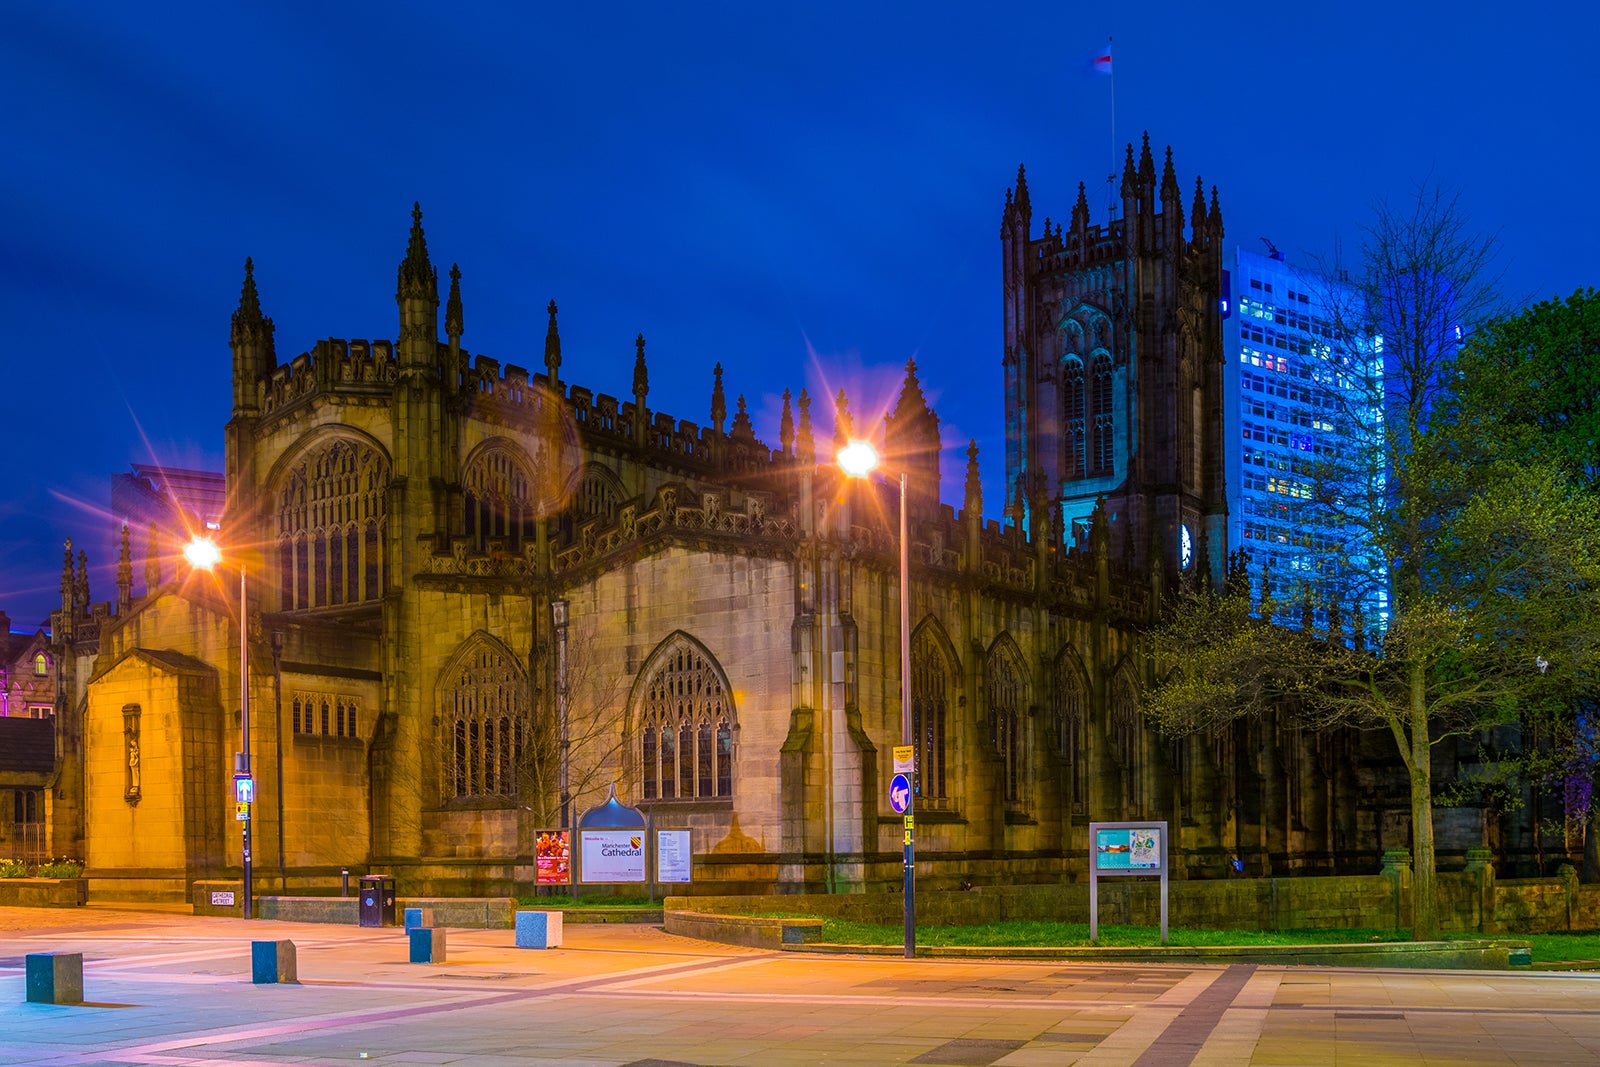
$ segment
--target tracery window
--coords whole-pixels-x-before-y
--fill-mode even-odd
[[[721,670],[705,652],[679,636],[663,652],[651,658],[651,673],[644,686],[639,722],[643,796],[648,800],[731,798],[733,781],[732,731],[735,717]]]
[[[523,542],[534,537],[536,519],[541,507],[538,491],[538,473],[526,458],[504,445],[495,444],[473,455],[463,476],[464,530],[476,552],[487,552],[490,540],[502,541],[511,552],[519,552]]]
[[[1070,478],[1080,478],[1088,475],[1087,454],[1087,426],[1085,414],[1085,383],[1083,362],[1075,357],[1071,357],[1066,362],[1063,373],[1063,423],[1066,445],[1066,476]]]
[[[1094,357],[1093,366],[1094,474],[1108,474],[1114,471],[1115,444],[1114,439],[1113,382],[1112,360],[1103,352]]]
[[[1021,713],[1026,701],[1023,673],[1015,654],[1002,645],[990,654],[987,673],[989,713],[991,737],[1001,761],[1005,801],[1013,807],[1022,802],[1022,789],[1026,775],[1025,716]]]
[[[48,656],[44,653],[40,652],[35,655],[33,661],[33,674],[37,677],[45,677],[48,673],[49,665]]]
[[[939,801],[947,797],[946,764],[947,718],[951,668],[932,630],[925,629],[915,636],[911,653],[912,687],[912,733],[916,765],[914,780],[917,798],[930,801]]]
[[[342,437],[312,451],[287,474],[278,497],[277,533],[280,609],[295,610],[374,601],[382,597],[384,528],[390,475],[388,461],[375,447]]]
[[[1055,717],[1058,733],[1059,754],[1067,766],[1068,777],[1067,798],[1075,814],[1086,810],[1087,794],[1087,766],[1084,740],[1088,705],[1088,690],[1081,671],[1069,653],[1065,652],[1056,660],[1053,692]]]
[[[1113,748],[1122,771],[1124,802],[1130,809],[1138,799],[1137,766],[1139,731],[1138,696],[1133,682],[1127,673],[1118,675],[1112,686],[1110,717],[1110,729]]]
[[[560,521],[560,534],[563,540],[569,542],[576,537],[579,528],[590,521],[597,521],[603,527],[613,522],[622,498],[616,478],[609,470],[591,464],[584,468],[568,505],[563,511]]]
[[[528,732],[529,699],[525,673],[515,657],[501,643],[476,637],[442,681],[440,689],[439,742],[442,796],[447,800],[507,799],[516,797],[519,766]]]

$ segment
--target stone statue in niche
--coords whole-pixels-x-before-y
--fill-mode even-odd
[[[140,796],[141,787],[140,748],[137,734],[129,734],[126,740],[126,763],[127,767],[126,790],[126,796],[130,799],[136,799]]]

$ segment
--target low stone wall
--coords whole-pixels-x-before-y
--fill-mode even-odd
[[[1246,931],[1351,928],[1406,929],[1412,922],[1412,879],[1410,870],[1398,865],[1373,875],[1170,882],[1168,922],[1177,927]],[[1527,933],[1600,928],[1600,886],[1581,886],[1568,868],[1561,878],[1496,881],[1489,867],[1436,875],[1439,924],[1442,932]],[[1087,884],[984,886],[964,891],[920,890],[915,900],[918,925],[970,925],[1006,921],[1088,922],[1089,893]],[[666,897],[667,913],[690,910],[711,914],[799,913],[876,924],[898,924],[902,918],[902,896],[897,893]],[[1115,878],[1099,882],[1099,921],[1108,925],[1158,925],[1160,884],[1154,879]]]
[[[258,918],[293,922],[359,925],[359,903],[357,897],[307,897],[271,896],[258,898],[254,902]],[[401,913],[397,912],[397,922]]]
[[[59,907],[73,907],[85,904],[87,900],[87,880],[83,878],[0,878],[0,906]]]
[[[728,944],[768,949],[778,949],[814,941],[820,936],[823,923],[821,919],[739,916],[668,910],[665,915],[665,930],[671,934]]]
[[[431,908],[433,926],[440,928],[475,929],[511,929],[514,924],[515,901],[511,898],[396,898],[396,925],[402,925],[406,908]],[[257,917],[282,921],[355,925],[359,923],[359,898],[353,895],[348,897],[298,897],[276,896],[255,898]]]

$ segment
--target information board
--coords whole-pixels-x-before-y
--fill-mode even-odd
[[[646,881],[644,844],[646,831],[642,827],[634,829],[585,829],[580,831],[581,863],[580,871],[582,883],[626,883]]]
[[[1091,945],[1098,940],[1098,880],[1103,877],[1158,876],[1160,881],[1160,932],[1163,945],[1168,941],[1168,887],[1169,871],[1167,847],[1168,824],[1163,821],[1143,822],[1091,822],[1089,826],[1089,852],[1090,897],[1089,920]]]
[[[657,835],[657,881],[664,883],[689,883],[691,879],[691,830],[660,830]]]

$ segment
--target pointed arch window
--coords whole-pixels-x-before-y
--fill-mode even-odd
[[[1088,474],[1085,376],[1083,362],[1074,356],[1068,358],[1063,369],[1062,394],[1063,405],[1062,424],[1064,428],[1066,449],[1065,465],[1066,477],[1081,478]]]
[[[603,527],[614,523],[622,495],[614,473],[591,463],[582,471],[570,504],[563,513],[560,522],[560,533],[563,541],[569,542],[577,536],[578,529],[588,522],[596,521]]]
[[[1086,811],[1087,795],[1087,765],[1085,747],[1085,736],[1088,702],[1088,690],[1081,671],[1066,652],[1057,659],[1054,674],[1054,707],[1058,736],[1058,753],[1068,769],[1067,799],[1074,814],[1082,814]]]
[[[277,547],[278,587],[281,610],[293,610],[376,601],[382,596],[382,530],[386,517],[386,497],[390,478],[388,460],[376,448],[356,440],[340,438],[313,450],[286,475],[277,496]]]
[[[915,789],[918,799],[938,804],[947,797],[946,754],[948,707],[951,669],[935,636],[926,629],[914,638],[911,658],[912,680],[912,733],[916,764]]]
[[[1092,365],[1092,410],[1094,431],[1093,454],[1093,473],[1098,474],[1114,474],[1115,436],[1113,401],[1113,373],[1112,362],[1108,354],[1102,352],[1094,357]]]
[[[515,657],[502,645],[479,636],[459,658],[440,684],[439,699],[441,794],[445,800],[510,800],[517,796],[520,767],[529,730],[529,700],[525,673]]]
[[[1138,779],[1139,727],[1138,697],[1133,681],[1125,674],[1120,674],[1113,684],[1110,713],[1110,729],[1113,748],[1121,770],[1125,811],[1131,815],[1139,797]]]
[[[989,657],[988,672],[988,696],[991,739],[1000,758],[1004,799],[1009,807],[1019,807],[1022,803],[1022,791],[1026,777],[1025,688],[1021,666],[1014,654],[1005,648],[997,648]]]
[[[487,553],[491,541],[498,541],[511,553],[520,552],[522,545],[534,537],[536,517],[542,510],[537,488],[541,483],[535,464],[507,445],[497,443],[476,453],[469,461],[463,476],[464,529],[475,553]]]
[[[727,684],[719,665],[699,647],[679,636],[663,652],[652,657],[639,716],[639,748],[643,797],[648,800],[697,799],[722,799],[731,797],[733,782],[732,732],[736,724]]]

